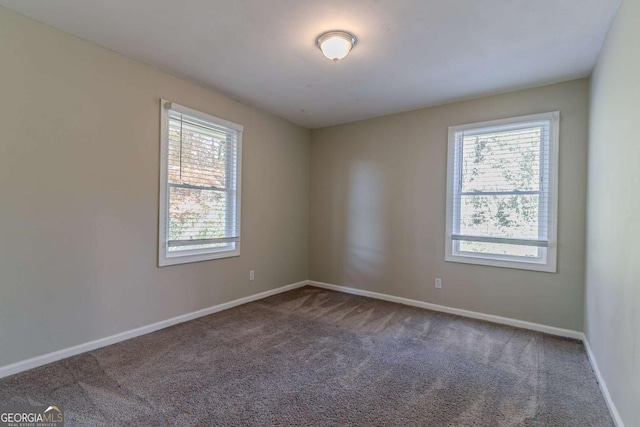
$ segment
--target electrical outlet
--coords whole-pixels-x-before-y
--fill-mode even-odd
[[[436,278],[435,281],[435,288],[437,289],[441,289],[442,287],[442,279],[440,278]]]
[[[249,276],[249,280],[252,281],[255,279],[255,274],[254,270],[251,270]]]

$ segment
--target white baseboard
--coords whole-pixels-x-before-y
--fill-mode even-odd
[[[583,340],[586,350],[588,358],[595,374],[604,398],[614,422],[617,427],[624,427],[624,424],[616,407],[611,397],[606,384],[602,376],[597,363],[595,356],[592,351],[589,343],[585,335]]]
[[[492,322],[545,333],[558,336],[583,340],[583,332],[554,327],[515,319],[450,307],[429,303],[422,301],[400,297],[343,286],[314,281],[308,281],[309,285],[351,294],[369,297],[373,298],[402,304],[460,316]]]
[[[141,327],[78,345],[72,347],[35,357],[4,366],[0,368],[0,378],[5,377],[76,355],[143,335],[181,323],[212,314],[254,301],[262,299],[307,285],[307,281],[302,281],[296,283],[284,286],[224,303]]]

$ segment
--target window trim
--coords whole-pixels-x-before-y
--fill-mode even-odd
[[[446,209],[445,261],[506,268],[529,270],[553,273],[557,273],[557,238],[558,216],[558,187],[559,135],[560,115],[559,111],[550,112],[461,125],[449,127],[448,134]],[[540,258],[533,258],[528,260],[524,257],[516,259],[508,256],[493,255],[489,256],[475,254],[463,255],[453,252],[456,244],[452,238],[453,232],[455,170],[455,157],[456,133],[467,130],[482,129],[483,133],[507,125],[543,120],[548,120],[550,124],[549,142],[548,213],[548,246],[541,249],[546,251],[546,264],[535,260]]]
[[[241,192],[242,162],[242,144],[243,126],[160,98],[160,122],[161,128],[159,193],[158,246],[158,267],[212,260],[239,256],[241,245]],[[169,109],[209,123],[237,131],[237,165],[235,209],[238,239],[235,243],[235,249],[217,248],[197,249],[186,251],[169,256],[167,250],[169,185],[168,180],[168,153],[169,147],[168,134],[168,115]]]

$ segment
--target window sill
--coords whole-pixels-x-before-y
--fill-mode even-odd
[[[158,261],[158,266],[161,267],[174,265],[191,263],[207,261],[217,259],[236,257],[240,256],[240,249],[238,248],[233,250],[219,251],[199,254],[185,255],[163,256],[161,255]]]
[[[540,263],[523,261],[501,260],[502,259],[485,258],[470,256],[456,255],[450,254],[445,257],[445,261],[495,267],[544,272],[551,273],[557,273],[557,269],[555,263]]]

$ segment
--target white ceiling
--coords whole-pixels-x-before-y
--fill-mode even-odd
[[[311,128],[316,128],[483,95],[587,76],[594,66],[605,35],[621,0],[231,0],[0,0],[1,5],[118,52],[213,88],[241,101]],[[348,57],[336,64],[324,58],[314,43],[320,33],[334,28],[354,32],[360,42]]]

